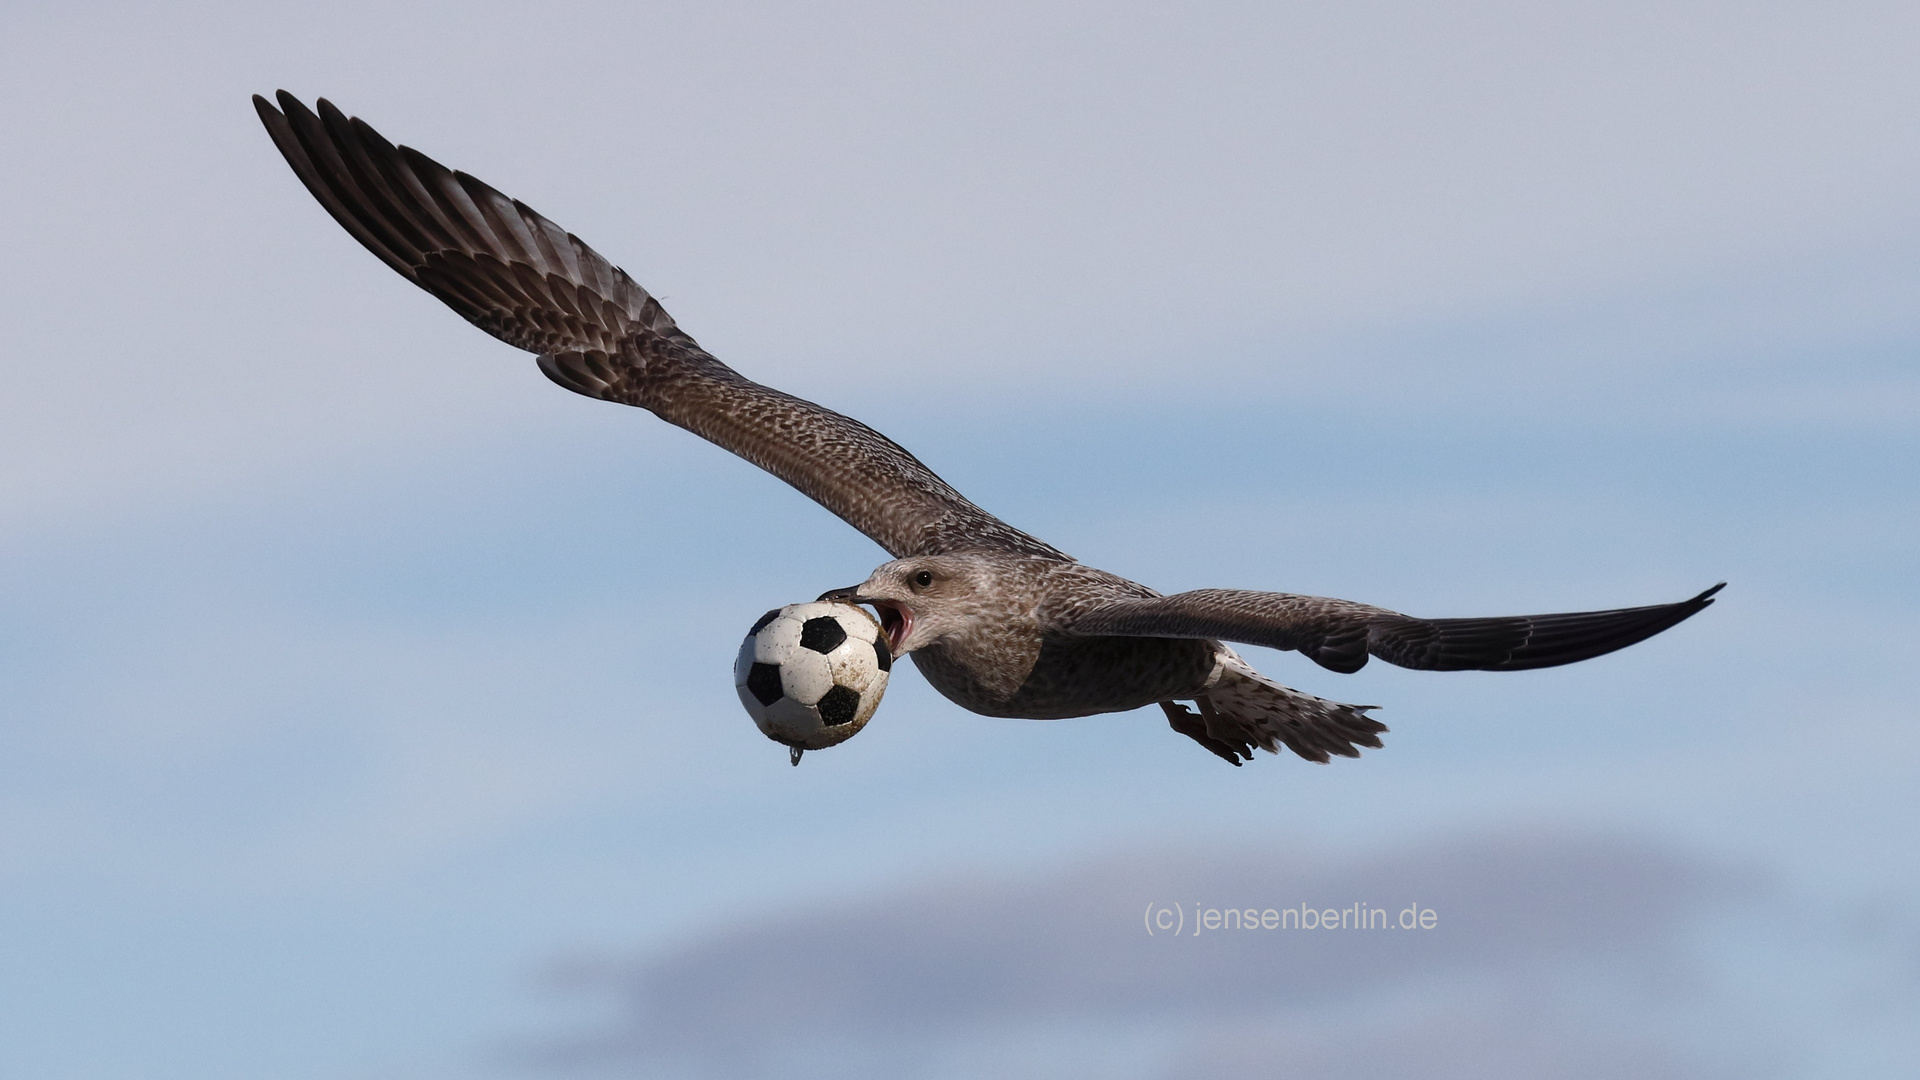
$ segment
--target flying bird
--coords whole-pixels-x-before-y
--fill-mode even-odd
[[[1525,670],[1573,663],[1621,649],[1669,628],[1708,606],[1721,584],[1677,603],[1601,611],[1512,617],[1425,619],[1346,600],[1246,590],[1204,589],[1170,595],[1087,565],[977,507],[901,446],[854,419],[747,379],[703,350],[643,287],[575,236],[479,180],[388,140],[321,98],[315,112],[282,90],[275,104],[254,96],[260,119],[296,175],[338,223],[388,266],[484,331],[532,354],[551,381],[582,395],[647,409],[776,475],[875,541],[893,557],[862,582],[821,596],[874,608],[893,655],[908,655],[936,690],[963,708],[997,718],[1056,719],[1160,706],[1172,728],[1234,765],[1283,746],[1315,763],[1377,747],[1386,728],[1357,707],[1287,688],[1257,673],[1227,642],[1294,650],[1334,672],[1356,672],[1372,658],[1421,670]]]

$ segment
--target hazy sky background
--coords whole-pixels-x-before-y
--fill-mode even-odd
[[[1913,4],[1469,4],[1228,7],[788,5],[15,5],[0,36],[0,276],[0,1073],[45,1078],[474,1078],[527,1075],[1244,1077],[1288,1067],[1329,1076],[1857,1076],[1920,1072],[1920,709],[1920,56]],[[1428,615],[1468,615],[1658,603],[1731,581],[1710,612],[1642,646],[1577,667],[1524,674],[1328,673],[1289,653],[1249,656],[1282,682],[1382,708],[1387,748],[1325,767],[1269,756],[1233,771],[1145,712],[1042,725],[971,717],[903,668],[869,729],[794,770],[737,706],[728,672],[741,633],[765,608],[861,579],[884,554],[782,484],[646,414],[574,397],[380,265],[330,221],[273,151],[246,98],[281,87],[340,107],[531,204],[623,265],[724,361],[874,423],[986,507],[1088,561],[1169,591],[1212,584],[1329,593]],[[1147,938],[1146,905],[1345,906],[1436,908],[1431,934]]]

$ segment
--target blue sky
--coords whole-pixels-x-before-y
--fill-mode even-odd
[[[0,318],[0,1071],[40,1077],[481,1077],[530,1075],[1264,1075],[1279,1060],[1331,1076],[1403,1076],[1410,1060],[1469,1076],[1893,1075],[1920,1063],[1907,1018],[1920,996],[1920,860],[1915,860],[1920,436],[1920,145],[1912,131],[1914,13],[1901,6],[1625,5],[1579,15],[1514,5],[1134,10],[1023,5],[915,15],[877,6],[509,9],[347,4],[333,9],[35,7],[0,46],[7,260]],[[1044,724],[984,720],[947,705],[906,669],[861,737],[792,769],[740,710],[727,677],[737,640],[761,610],[860,579],[883,554],[780,483],[647,415],[568,395],[361,252],[301,191],[252,119],[246,95],[282,87],[341,107],[531,203],[623,264],[723,360],[883,429],[989,509],[1086,560],[1167,590],[1214,585],[1329,593],[1433,616],[1576,609],[1673,600],[1729,579],[1716,607],[1656,640],[1582,666],[1525,674],[1327,673],[1287,653],[1249,656],[1276,679],[1383,710],[1387,748],[1325,767],[1274,757],[1231,771],[1145,713]],[[1146,903],[1344,903],[1358,889],[1390,902],[1445,897],[1432,941],[1267,937],[1169,953],[1139,926]]]

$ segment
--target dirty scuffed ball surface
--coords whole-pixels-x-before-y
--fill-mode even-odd
[[[790,747],[795,765],[802,751],[834,746],[856,734],[872,716],[884,692],[893,659],[876,620],[863,609],[843,603],[819,601],[786,606],[766,613],[754,624],[738,652],[733,677],[741,701],[763,734]]]

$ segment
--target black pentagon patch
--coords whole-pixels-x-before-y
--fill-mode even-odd
[[[857,713],[860,702],[860,695],[849,688],[835,684],[816,705],[825,725],[831,726],[843,725],[852,721]]]
[[[892,664],[892,657],[889,649],[884,639],[878,639],[874,642],[874,646],[878,667],[883,672],[889,672]]]
[[[839,647],[847,638],[847,633],[838,620],[830,616],[819,616],[807,620],[803,625],[798,643],[803,647],[822,654],[826,654]]]
[[[780,669],[778,665],[756,662],[752,666],[746,681],[747,688],[763,706],[770,706],[782,697],[783,692]]]
[[[775,609],[767,612],[754,623],[749,631],[749,636],[757,634],[779,615],[780,609]]]

